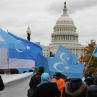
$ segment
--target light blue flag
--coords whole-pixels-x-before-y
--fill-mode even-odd
[[[30,42],[29,41],[16,36],[8,32],[8,34],[12,37],[16,39],[25,46],[26,49],[24,50],[19,49],[18,46],[20,44],[16,45],[16,49],[9,49],[8,53],[8,57],[11,58],[24,59],[28,59],[26,60],[31,59],[36,60],[37,58],[37,56],[38,54],[43,55],[42,49],[43,48],[38,45],[34,43]]]
[[[92,55],[97,57],[97,44]]]
[[[61,61],[55,58],[48,58],[48,62],[50,74],[52,76],[55,72],[59,72],[69,77],[70,78],[82,78],[83,74],[84,67],[83,63],[74,65],[66,65],[66,63],[64,63]]]
[[[46,57],[41,55],[38,55],[37,58],[35,68],[37,69],[41,66],[45,67],[44,68],[44,71],[49,73],[48,61]]]
[[[14,38],[11,36],[6,32],[0,28],[0,48],[12,48],[15,49],[16,44],[18,48],[23,50],[26,49],[23,44],[19,44],[19,41],[18,41]],[[18,45],[19,44],[19,45]]]
[[[57,59],[66,63],[68,64],[66,65],[75,65],[77,63],[78,59],[74,53],[73,53],[69,50],[61,45],[60,45],[56,53],[55,58],[57,58]]]

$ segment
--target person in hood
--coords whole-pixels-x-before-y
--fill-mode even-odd
[[[40,84],[38,84],[37,88],[33,96],[31,97],[60,97],[60,92],[56,83],[54,82],[50,82],[50,77],[48,73],[43,73],[41,77],[41,81]]]
[[[87,97],[87,90],[86,83],[84,82],[80,79],[70,79],[70,81],[66,82],[65,88],[63,89],[63,93],[62,97]]]
[[[97,74],[95,74],[94,84],[89,86],[88,89],[88,97],[97,97]]]

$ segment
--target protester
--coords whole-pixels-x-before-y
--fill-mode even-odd
[[[87,89],[86,84],[84,81],[83,83],[81,79],[70,79],[70,81],[67,81],[64,89],[63,88],[63,93],[62,97],[87,97]]]
[[[35,91],[34,95],[31,97],[60,97],[60,92],[58,88],[56,83],[52,82],[50,82],[50,77],[48,73],[43,73],[41,77],[41,81],[39,85],[38,83],[37,89]]]
[[[97,97],[97,74],[95,75],[94,84],[89,86],[88,89],[88,97]]]
[[[61,93],[61,97],[62,97],[63,89],[65,86],[65,82],[63,78],[61,77],[63,77],[61,73],[57,72],[54,76],[54,78],[50,81],[55,82],[56,82]]]
[[[2,91],[5,87],[1,76],[0,77],[0,91]]]
[[[93,79],[92,74],[92,72],[90,72],[86,75],[85,80],[86,84],[89,86],[93,84],[94,77]]]
[[[30,81],[29,86],[32,87],[34,86],[32,85],[36,85],[36,87],[38,83],[39,84],[41,80],[41,76],[43,72],[44,74],[44,67],[40,66],[42,67],[39,67],[39,68],[35,75],[33,75]],[[37,84],[37,81],[32,82],[34,81],[32,80],[36,77],[39,81],[40,78],[40,80]]]
[[[29,87],[30,87],[28,90],[27,96],[29,97],[33,97],[32,96],[35,90],[37,85],[41,82],[41,75],[44,71],[44,67],[39,67],[39,68],[36,74],[33,76],[32,77],[29,83]]]

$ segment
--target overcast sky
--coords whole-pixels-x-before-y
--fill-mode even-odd
[[[31,41],[36,42],[41,42],[41,44],[45,45],[49,45],[47,44],[51,43],[51,33],[53,32],[53,28],[55,24],[57,19],[61,16],[63,11],[64,1],[67,1],[67,5],[69,16],[73,19],[74,23],[77,28],[77,31],[76,31],[79,35],[79,43],[83,45],[85,45],[92,40],[92,39],[97,41],[97,0],[0,0],[0,27],[4,29],[5,30],[7,30],[12,33],[23,38],[26,38],[26,31],[28,26],[29,26],[32,32],[31,39]]]

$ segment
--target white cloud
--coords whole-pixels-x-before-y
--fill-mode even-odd
[[[50,43],[51,35],[52,31],[53,33],[53,28],[55,24],[57,19],[61,16],[64,4],[64,0],[1,0],[0,3],[0,27],[5,29],[6,31],[8,27],[8,30],[11,32],[15,34],[24,38],[26,38],[26,30],[28,26],[30,26],[32,33],[31,38],[32,36],[32,41],[37,42],[35,41],[39,41],[43,44],[46,45]],[[74,21],[75,24],[77,28],[77,31],[79,35],[79,42],[83,44],[86,44],[90,39],[94,39],[97,40],[96,35],[97,37],[97,27],[96,29],[97,21],[96,19],[97,15],[96,11],[97,7],[97,0],[65,0],[67,1],[67,5],[70,16]]]

